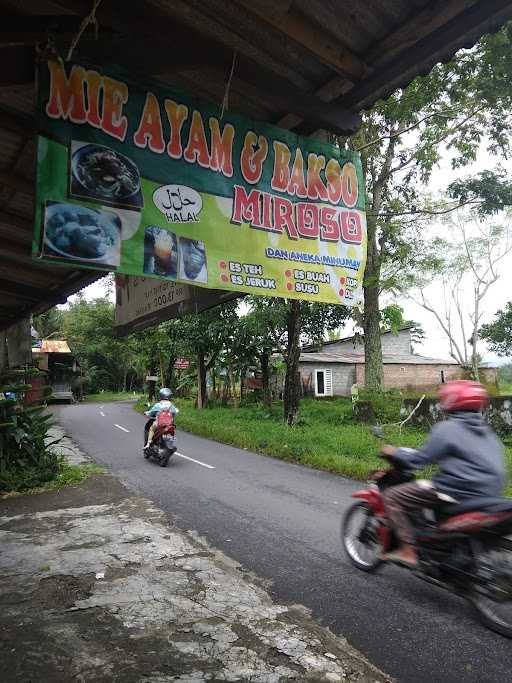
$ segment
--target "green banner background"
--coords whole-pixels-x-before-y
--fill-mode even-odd
[[[38,117],[39,122],[36,213],[33,252],[39,258],[80,268],[89,268],[173,280],[204,287],[354,305],[361,297],[366,251],[363,178],[358,155],[226,112],[221,122],[219,109],[153,84],[137,85],[118,72],[77,64],[74,68],[114,79],[125,87],[128,97],[121,111],[128,123],[124,140],[115,139],[105,128],[71,120],[80,96],[80,79],[71,77],[72,65],[41,62],[39,72]],[[339,239],[331,241],[291,234],[285,227],[280,231],[251,227],[248,221],[232,222],[234,186],[242,188],[244,198],[257,191],[260,210],[267,192],[270,211],[276,200],[293,206],[294,221],[298,204],[314,206],[320,217],[328,207],[336,209],[338,225],[343,212],[349,216],[341,199],[336,206],[326,201],[299,198],[272,188],[271,181],[274,171],[274,141],[285,144],[291,153],[290,173],[298,147],[306,164],[309,153],[338,161],[341,168],[348,163],[355,165],[359,190],[357,202],[350,210],[350,216],[356,216],[360,226],[360,243]],[[181,131],[182,149],[188,145],[193,110],[200,112],[208,150],[213,150],[209,119],[218,120],[221,133],[226,125],[233,125],[232,176],[190,162],[136,146],[133,139],[143,117],[148,90],[158,103],[162,136],[167,146],[172,134],[165,108],[166,98],[189,109]],[[247,183],[240,170],[240,161],[246,135],[250,131],[264,137],[269,145],[260,180],[255,184]],[[50,73],[65,74],[57,98],[51,88]],[[160,198],[170,209],[164,213],[154,202],[154,193],[161,187]],[[90,110],[92,96],[83,83],[85,111]],[[102,87],[97,109],[104,114],[106,85]],[[48,116],[51,101],[59,107],[58,117]],[[193,221],[174,220],[186,219],[190,210]],[[117,195],[110,193],[120,183]],[[313,219],[308,207],[305,217]]]

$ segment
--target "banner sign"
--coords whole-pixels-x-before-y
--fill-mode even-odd
[[[105,270],[216,289],[352,305],[360,300],[366,253],[366,227],[362,170],[359,155],[227,112],[221,118],[219,109],[158,85],[138,84],[110,69],[43,60],[39,67],[37,187],[34,253],[38,258],[80,267]]]
[[[188,313],[196,313],[237,297],[237,293],[225,291],[203,289],[194,286],[163,280],[156,280],[152,278],[125,276],[117,274],[116,282],[115,332],[119,336],[123,336],[149,327],[170,319],[180,317]]]
[[[174,364],[174,368],[177,369],[188,369],[190,365],[190,360],[186,358],[177,358]]]

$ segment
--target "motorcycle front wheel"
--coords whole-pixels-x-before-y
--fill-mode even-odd
[[[366,502],[360,501],[355,503],[346,511],[341,524],[341,540],[346,553],[353,564],[359,569],[369,572],[378,568],[382,562],[381,557],[383,549],[378,536],[378,527],[380,523],[376,518]]]
[[[481,553],[476,558],[476,566],[479,574],[488,577],[484,586],[480,583],[474,584],[468,597],[475,609],[481,622],[488,628],[508,638],[512,638],[512,540],[504,537],[497,546]]]

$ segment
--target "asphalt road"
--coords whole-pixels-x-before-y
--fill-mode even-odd
[[[195,530],[211,543],[269,582],[269,591],[280,601],[306,605],[320,623],[346,638],[380,668],[403,683],[486,683],[503,683],[512,677],[512,642],[488,631],[475,620],[470,606],[455,596],[424,583],[400,568],[384,567],[377,573],[368,575],[353,568],[343,554],[339,538],[340,519],[343,511],[351,502],[350,493],[359,485],[355,482],[220,444],[178,431],[178,451],[183,457],[173,456],[167,470],[143,459],[142,452],[144,418],[136,413],[129,402],[57,407],[56,412],[62,425],[78,444],[98,462],[105,465],[130,488],[150,498],[174,517],[181,528]]]

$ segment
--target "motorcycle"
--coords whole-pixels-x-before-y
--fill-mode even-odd
[[[481,498],[459,503],[442,500],[436,510],[425,510],[412,517],[419,562],[418,567],[407,569],[420,579],[464,597],[473,605],[481,622],[488,628],[512,639],[512,538],[506,537],[512,533],[512,500],[505,498]],[[359,490],[351,495],[357,500],[346,512],[342,521],[341,532],[343,546],[353,566],[368,573],[377,569],[382,565],[382,555],[398,547],[397,537],[390,525],[381,494],[389,487],[414,481],[414,472],[389,456],[385,456],[391,466],[387,469],[375,471],[370,477],[368,488]],[[382,437],[382,432],[378,429],[374,435]]]
[[[161,467],[167,467],[171,456],[177,451],[176,442],[176,433],[174,424],[169,424],[161,427],[157,426],[153,439],[148,449],[144,449],[143,453],[146,459],[153,458],[158,462]],[[148,433],[153,423],[153,417],[146,422],[144,430],[144,445],[147,443]]]

